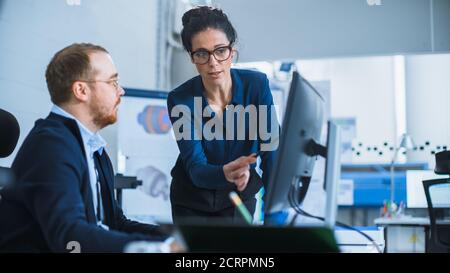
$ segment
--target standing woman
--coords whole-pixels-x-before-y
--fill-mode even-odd
[[[262,179],[255,170],[256,157],[255,153],[261,150],[261,144],[271,142],[275,139],[260,138],[261,129],[267,128],[266,136],[276,130],[277,141],[279,127],[273,108],[273,100],[266,75],[255,71],[231,69],[232,60],[236,53],[234,46],[237,36],[234,28],[224,13],[219,9],[203,6],[188,10],[182,17],[183,29],[181,35],[183,44],[199,74],[169,93],[167,102],[170,116],[174,129],[180,154],[172,171],[172,179],[170,196],[174,223],[179,223],[183,220],[194,220],[204,222],[220,219],[229,222],[241,222],[242,218],[235,209],[228,195],[230,191],[236,191],[249,211],[253,216],[256,202],[255,195],[262,187],[267,185],[275,155],[274,149],[262,153],[260,168],[262,172]],[[257,120],[250,118],[248,114],[244,119],[235,118],[234,123],[230,124],[230,117],[235,117],[240,115],[231,113],[229,109],[238,109],[239,107],[255,106],[258,110],[261,105],[266,111],[262,122],[267,127],[262,128],[259,111]],[[205,134],[205,126],[213,119],[221,122],[212,132],[213,138]],[[179,126],[181,119],[185,120],[183,126]],[[187,108],[190,114],[185,113]]]

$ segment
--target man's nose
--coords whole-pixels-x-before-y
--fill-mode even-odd
[[[124,88],[121,86],[119,86],[119,94],[120,98],[122,96],[124,96],[125,92]]]

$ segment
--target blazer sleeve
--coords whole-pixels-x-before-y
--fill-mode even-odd
[[[116,208],[116,221],[118,230],[128,233],[138,233],[147,235],[152,237],[156,241],[162,241],[166,239],[169,235],[169,231],[165,231],[161,226],[157,225],[146,224],[131,220],[126,217],[123,213],[122,209],[121,209],[116,202],[115,206]]]
[[[64,135],[46,134],[34,138],[27,145],[27,149],[22,152],[27,155],[35,156],[15,167],[23,173],[19,181],[23,191],[23,197],[25,205],[37,222],[48,246],[54,252],[68,252],[67,244],[72,241],[79,242],[81,252],[122,252],[127,244],[132,241],[151,240],[151,237],[138,234],[127,234],[122,232],[106,230],[87,221],[84,203],[80,191],[81,184],[83,180],[82,155],[79,146],[68,142]]]
[[[190,125],[189,129],[185,128],[180,129],[181,133],[176,131],[178,128],[174,128],[175,137],[177,138],[177,144],[179,148],[181,157],[186,171],[193,184],[198,187],[208,189],[224,189],[231,184],[226,179],[223,170],[223,165],[217,165],[209,163],[203,149],[201,141],[196,139],[195,134],[203,134],[197,130],[202,126],[200,120],[196,119],[193,112],[186,105],[175,103],[173,97],[173,92],[168,95],[167,104],[171,121],[174,126],[184,118],[183,124],[188,124]],[[175,106],[188,110],[179,117],[175,117],[172,113]],[[191,137],[189,139],[182,138],[182,135]]]

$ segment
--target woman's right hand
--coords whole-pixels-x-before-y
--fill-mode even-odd
[[[256,156],[253,154],[249,156],[242,156],[235,160],[224,165],[223,169],[225,177],[230,183],[236,184],[238,191],[243,191],[246,187],[250,177],[250,164],[256,163]]]

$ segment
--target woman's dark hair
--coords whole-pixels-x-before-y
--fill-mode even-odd
[[[237,38],[237,35],[235,30],[228,18],[220,9],[214,8],[207,6],[199,6],[188,11],[183,15],[182,20],[183,28],[181,34],[182,42],[184,47],[187,52],[192,52],[192,39],[194,35],[209,28],[220,30],[224,32],[230,42],[230,46],[234,44]]]

